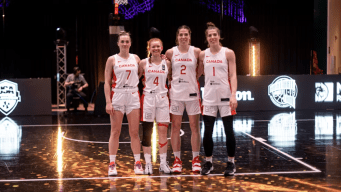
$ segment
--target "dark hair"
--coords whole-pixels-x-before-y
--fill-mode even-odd
[[[77,71],[80,71],[80,68],[77,66],[73,68],[73,74],[76,75]]]
[[[132,42],[131,38],[131,34],[130,33],[125,31],[121,31],[118,35],[118,40],[117,41],[119,42],[121,36],[129,36],[131,42]]]
[[[221,35],[219,28],[216,27],[214,23],[210,22],[209,22],[205,25],[207,25],[207,29],[205,31],[206,40],[205,41],[207,44],[209,48],[209,43],[207,41],[208,30],[215,29],[219,35],[220,37],[219,41],[219,44],[222,45],[220,41],[221,40],[222,40],[221,36],[220,35]]]
[[[188,30],[190,37],[191,35],[191,30],[188,26],[184,25],[183,25],[179,27],[176,33],[176,41],[175,39],[176,45],[179,45],[178,40],[179,31],[182,29],[187,29]],[[190,41],[189,43],[191,43],[191,38]]]

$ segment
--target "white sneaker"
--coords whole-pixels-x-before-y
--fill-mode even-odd
[[[142,165],[140,161],[137,161],[135,164],[134,168],[135,174],[144,174],[144,171]]]
[[[117,175],[116,165],[115,162],[111,162],[109,165],[108,174],[109,176],[113,176]]]
[[[153,170],[152,165],[151,163],[147,163],[145,166],[145,169],[144,174],[149,175],[153,174]]]
[[[173,165],[172,172],[175,173],[181,173],[182,171],[182,161],[177,157],[176,157],[174,162]]]
[[[170,171],[172,171],[167,162],[165,163],[161,163],[160,166],[159,171],[162,172],[167,173],[168,174],[172,172]]]

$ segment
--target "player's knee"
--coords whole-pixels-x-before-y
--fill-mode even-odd
[[[117,139],[119,138],[120,134],[121,131],[118,129],[112,129],[111,132],[111,137]]]

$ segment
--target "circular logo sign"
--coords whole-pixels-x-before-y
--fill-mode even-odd
[[[277,106],[281,108],[286,108],[290,107],[291,108],[295,108],[297,94],[298,92],[297,86],[295,80],[288,76],[283,75],[285,76],[280,76],[275,79],[268,87],[268,94],[272,102]]]

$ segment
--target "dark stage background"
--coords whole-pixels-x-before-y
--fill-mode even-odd
[[[242,75],[248,74],[248,52],[249,26],[254,25],[259,31],[259,38],[261,42],[261,75],[298,74],[310,74],[310,53],[313,47],[314,1],[308,0],[295,1],[291,0],[284,1],[276,0],[244,0],[244,12],[247,22],[241,24],[233,18],[225,15],[222,20],[220,14],[207,7],[208,2],[222,2],[218,0],[155,0],[152,10],[140,13],[133,18],[125,21],[122,16],[122,23],[127,31],[131,32],[133,41],[131,52],[139,55],[142,60],[146,55],[146,41],[148,40],[150,27],[156,27],[162,32],[161,37],[164,42],[164,50],[168,49],[175,45],[175,34],[178,27],[184,24],[189,26],[192,30],[192,44],[202,49],[206,48],[204,31],[206,27],[206,22],[213,21],[222,31],[222,44],[234,50],[237,58],[237,74]],[[6,8],[5,29],[1,20],[1,37],[0,79],[11,78],[33,78],[44,77],[51,78],[52,90],[52,102],[56,104],[56,81],[54,77],[56,73],[55,32],[57,27],[61,27],[66,30],[69,43],[67,53],[67,69],[70,73],[76,62],[76,54],[79,58],[79,65],[89,84],[88,93],[89,100],[100,81],[104,81],[104,71],[106,59],[110,56],[109,43],[108,18],[109,13],[113,12],[112,1],[108,0],[40,0],[31,1],[17,0],[12,0]],[[143,0],[134,0],[139,3]]]

